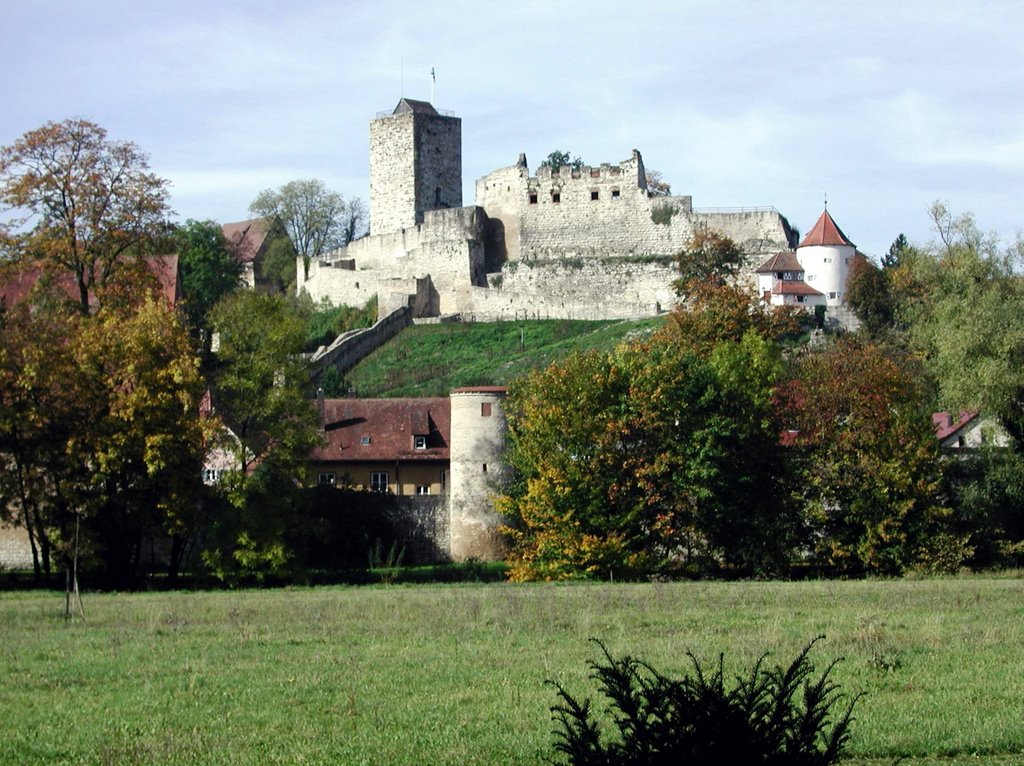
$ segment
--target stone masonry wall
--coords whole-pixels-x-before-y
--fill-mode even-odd
[[[410,111],[380,116],[370,124],[370,230],[372,234],[387,234],[422,223],[426,210],[462,207],[461,174],[461,120],[455,117]]]
[[[30,543],[26,529],[18,527],[10,527],[0,524],[0,570],[7,569],[31,569],[33,565]]]
[[[580,258],[550,261],[512,262],[506,264],[500,273],[490,275],[491,289],[476,288],[464,293],[459,312],[466,321],[505,321],[523,319],[632,319],[653,316],[671,308],[677,299],[671,286],[676,274],[674,266],[668,261],[631,262],[624,259],[589,260]]]

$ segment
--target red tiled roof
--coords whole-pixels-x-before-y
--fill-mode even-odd
[[[450,437],[450,400],[446,397],[430,398],[368,399],[329,399],[324,401],[323,423],[327,444],[313,451],[312,460],[327,462],[404,461],[448,460]],[[426,449],[414,449],[414,436],[426,436]]]
[[[951,414],[947,412],[932,413],[932,423],[937,439],[944,440],[961,429],[977,417],[979,413],[976,411],[962,411],[959,415],[957,420],[953,421]]]
[[[225,238],[231,246],[235,248],[236,258],[241,263],[250,263],[255,260],[266,240],[268,233],[262,219],[253,219],[245,221],[222,224],[222,231]]]
[[[831,217],[826,209],[797,247],[814,246],[855,246],[846,236]]]
[[[13,265],[0,274],[0,304],[8,307],[12,307],[25,300],[45,272],[42,267],[30,265],[19,268]],[[178,258],[176,254],[147,257],[144,264],[158,282],[161,292],[170,305],[176,305],[181,296],[180,287]],[[78,286],[73,274],[65,270],[54,274],[53,283],[73,301],[79,301]],[[90,289],[90,300],[95,299],[95,294]]]
[[[781,295],[822,295],[822,293],[801,280],[778,280],[775,284],[772,290],[772,294]]]
[[[766,260],[757,268],[756,273],[769,273],[779,271],[804,271],[804,269],[798,260],[795,251],[782,251],[771,256]]]
[[[464,387],[453,389],[452,392],[456,394],[463,393],[479,393],[501,395],[506,394],[508,390],[507,387],[501,386],[478,386],[474,387]]]

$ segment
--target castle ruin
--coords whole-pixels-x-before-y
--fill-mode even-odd
[[[617,164],[552,169],[542,165],[532,176],[523,154],[513,166],[499,169],[476,181],[474,206],[461,205],[461,120],[424,102],[403,98],[392,112],[378,115],[370,125],[370,234],[309,265],[308,275],[300,259],[297,264],[297,289],[336,305],[361,305],[376,295],[381,316],[406,306],[416,318],[458,316],[467,321],[561,318],[574,319],[630,319],[657,315],[673,306],[674,255],[684,247],[698,227],[706,226],[734,239],[748,256],[750,271],[767,255],[791,246],[792,233],[786,219],[772,208],[719,211],[694,210],[690,196],[656,196],[649,191],[641,152]]]

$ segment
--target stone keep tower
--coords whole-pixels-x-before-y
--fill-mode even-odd
[[[370,233],[376,235],[388,234],[423,222],[424,211],[462,206],[461,119],[437,111],[430,103],[402,98],[392,113],[380,114],[370,125]]]
[[[449,552],[452,559],[458,561],[472,557],[484,560],[498,560],[505,556],[505,544],[499,528],[505,521],[494,509],[493,497],[501,488],[509,473],[503,458],[507,425],[503,407],[507,389],[500,387],[457,388],[451,392],[451,425],[449,511]]]

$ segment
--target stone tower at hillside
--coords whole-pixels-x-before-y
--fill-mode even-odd
[[[462,207],[461,119],[437,111],[430,103],[402,98],[392,113],[383,113],[370,123],[370,233],[376,235],[388,234],[424,222],[424,211]]]

